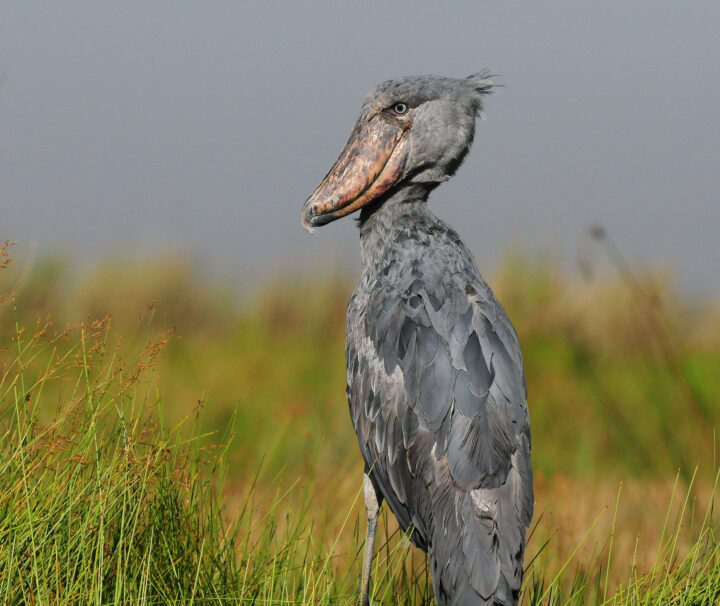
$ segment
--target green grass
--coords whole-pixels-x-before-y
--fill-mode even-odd
[[[163,427],[156,363],[162,341],[150,339],[137,360],[121,360],[110,325],[100,322],[53,336],[17,332],[13,343],[4,350],[0,386],[0,475],[3,487],[0,499],[0,599],[7,604],[154,604],[165,603],[344,604],[352,601],[363,533],[358,516],[347,510],[340,526],[321,527],[329,512],[310,514],[312,486],[299,486],[260,490],[255,481],[230,511],[225,490],[230,434],[210,448],[199,433],[200,406],[186,421],[188,431]],[[614,593],[608,594],[607,583],[612,541],[597,556],[594,569],[578,568],[571,558],[555,572],[532,564],[526,581],[525,604],[715,604],[720,597],[720,556],[711,509],[706,511],[689,550],[680,556],[677,543],[691,503],[689,496],[676,520],[667,519],[656,564],[642,575],[636,568]],[[378,602],[415,605],[433,603],[423,559],[407,558],[408,542],[396,533],[379,550],[375,585]],[[47,384],[63,381],[68,387],[48,423],[38,422]],[[50,350],[42,366],[34,363],[46,349]],[[385,536],[393,535],[386,518]]]
[[[155,364],[166,335],[151,336],[136,360],[123,360],[118,354],[120,344],[106,320],[52,335],[46,330],[27,335],[20,327],[2,354],[0,385],[0,478],[0,603],[8,604],[311,603],[345,603],[353,597],[360,544],[358,519],[348,510],[338,532],[353,537],[352,554],[342,554],[344,571],[338,570],[336,549],[340,536],[319,525],[323,518],[308,516],[310,490],[301,486],[281,487],[276,479],[260,489],[254,481],[229,510],[225,489],[229,446],[235,421],[231,422],[226,436],[213,447],[199,429],[203,404],[173,430],[164,426]],[[380,581],[386,590],[411,580],[395,549],[386,546]],[[66,385],[51,417],[40,423],[48,386],[60,382]]]
[[[47,264],[28,272],[0,263],[1,291],[14,290],[0,308],[0,604],[162,604],[166,603],[351,604],[356,589],[365,524],[359,489],[362,469],[344,398],[343,317],[348,289],[340,280],[311,289],[291,282],[269,289],[250,303],[238,304],[233,294],[197,279],[186,265],[173,260],[135,269],[114,264],[72,284],[67,265]],[[720,314],[673,298],[671,289],[650,275],[637,281],[654,302],[651,309],[624,282],[581,284],[546,266],[510,260],[492,280],[515,323],[523,346],[530,394],[536,480],[536,525],[529,543],[523,604],[716,604],[720,599],[720,562],[717,539],[714,427],[720,414]],[[376,602],[387,604],[433,604],[424,558],[398,532],[394,519],[383,511],[374,585]]]

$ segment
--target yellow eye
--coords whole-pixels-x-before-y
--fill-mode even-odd
[[[394,105],[392,109],[395,114],[401,115],[405,114],[408,110],[408,105],[402,102],[399,102]]]

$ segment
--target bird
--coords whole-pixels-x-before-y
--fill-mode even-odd
[[[456,173],[474,141],[476,118],[483,115],[483,98],[493,90],[492,76],[486,71],[463,78],[412,76],[388,80],[374,87],[363,102],[360,115],[338,160],[303,205],[300,221],[308,232],[357,211],[362,267],[359,283],[349,299],[346,324],[346,392],[350,413],[365,466],[362,486],[368,521],[367,537],[356,604],[370,605],[370,579],[379,509],[385,501],[412,543],[427,553],[433,589],[438,606],[511,605],[519,602],[527,529],[532,517],[534,503],[530,455],[531,445],[526,383],[518,337],[501,304],[479,272],[473,256],[456,231],[433,213],[428,204],[429,193]],[[492,229],[490,218],[482,227]]]

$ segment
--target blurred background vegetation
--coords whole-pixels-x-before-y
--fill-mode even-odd
[[[547,565],[558,567],[580,546],[577,562],[596,558],[614,526],[613,574],[618,579],[655,556],[665,516],[678,510],[689,487],[693,510],[701,511],[712,497],[716,460],[715,432],[720,416],[720,306],[715,302],[684,299],[662,273],[645,272],[636,276],[620,263],[615,275],[597,279],[570,276],[551,261],[511,255],[487,277],[515,325],[524,355],[530,404],[536,491],[536,521],[527,562],[540,550]],[[75,328],[103,319],[113,334],[108,347],[119,360],[149,354],[157,392],[153,405],[169,428],[202,410],[200,420],[208,444],[218,440],[232,425],[226,493],[229,517],[250,486],[279,492],[300,484],[297,504],[308,498],[325,527],[340,527],[353,506],[355,531],[347,536],[348,544],[364,531],[364,513],[356,500],[363,468],[348,414],[344,391],[344,311],[352,285],[347,277],[295,277],[269,284],[256,293],[243,293],[239,285],[207,279],[192,259],[170,256],[127,263],[103,262],[83,276],[63,260],[47,259],[30,267],[17,260],[2,269],[4,299],[0,308],[0,344],[11,343],[19,326],[59,343]],[[45,385],[39,415],[48,421],[75,385],[60,378]],[[37,349],[31,363],[41,369],[47,362],[51,347]],[[693,526],[691,514],[679,540],[689,546]],[[393,520],[386,521],[386,533],[393,533]],[[620,505],[614,511],[621,483]]]

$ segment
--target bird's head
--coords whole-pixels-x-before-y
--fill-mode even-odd
[[[425,184],[429,189],[451,177],[465,158],[473,139],[475,119],[482,112],[482,96],[491,92],[492,84],[486,72],[459,79],[431,76],[406,77],[387,81],[374,88],[365,99],[360,116],[338,160],[303,206],[302,225],[311,232],[313,227],[323,225],[347,215],[379,199],[404,184]]]

